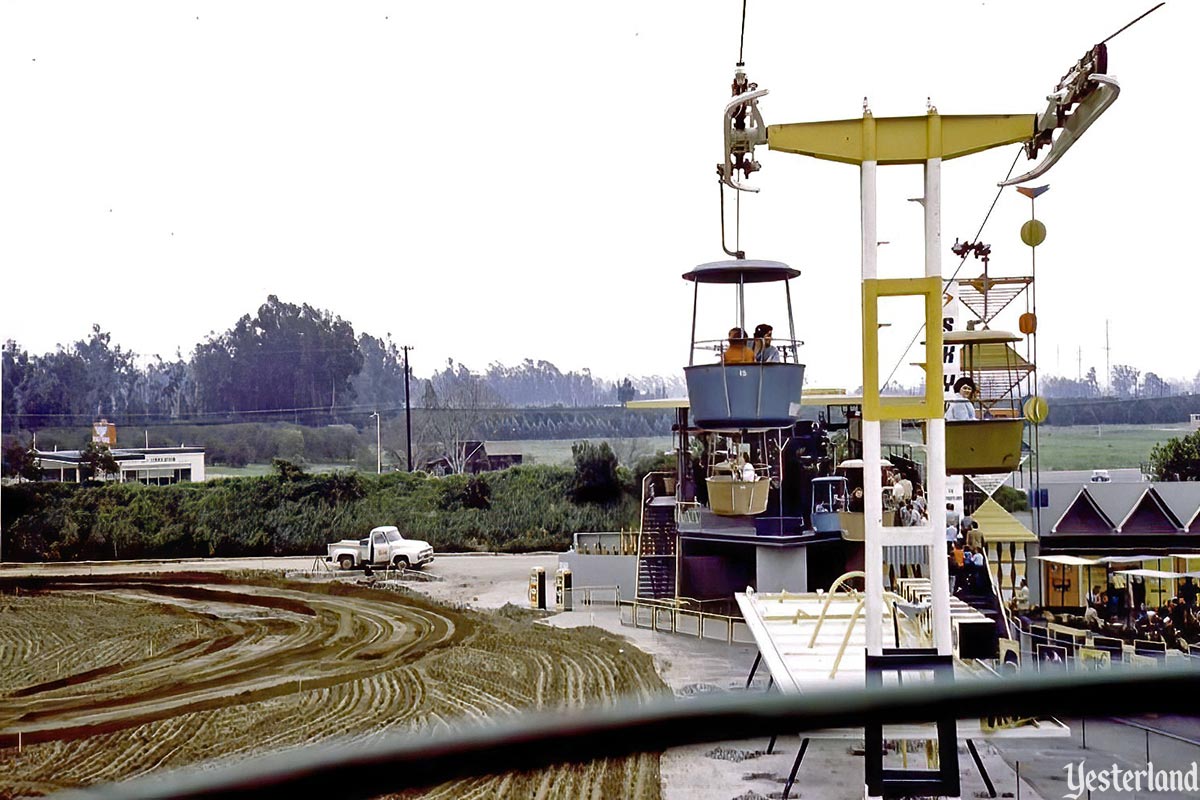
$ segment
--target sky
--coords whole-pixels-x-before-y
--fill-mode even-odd
[[[268,295],[329,310],[365,332],[412,346],[413,371],[427,375],[451,358],[476,370],[531,358],[604,377],[680,373],[689,356],[693,287],[679,277],[695,264],[722,259],[715,164],[722,158],[720,117],[738,53],[742,3],[675,0],[583,4],[555,2],[8,2],[0,6],[0,217],[0,335],[39,355],[85,337],[96,322],[125,350],[169,358],[253,313]],[[1039,183],[1052,186],[1036,203],[1049,237],[1037,251],[1040,367],[1064,376],[1125,362],[1167,378],[1196,376],[1197,255],[1191,241],[1199,173],[1193,154],[1174,145],[1194,129],[1194,34],[1200,27],[1198,4],[1174,0],[1109,42],[1109,71],[1122,85],[1121,97]],[[743,51],[750,79],[771,92],[759,105],[768,124],[861,117],[864,96],[876,117],[924,114],[928,97],[942,114],[1039,113],[1056,82],[1087,50],[1155,3],[1070,1],[820,3],[749,0]],[[749,257],[781,260],[801,270],[791,290],[808,385],[853,388],[861,384],[858,168],[758,148],[760,194],[742,196],[739,229],[729,228]],[[1019,147],[1015,145],[944,163],[942,224],[945,275],[958,266],[949,245],[975,236]],[[886,167],[879,174],[880,276],[921,275],[923,262],[920,167]],[[1018,238],[1030,201],[1006,188],[979,237],[992,245],[991,274],[1027,274],[1031,252]],[[900,309],[884,331],[883,358],[902,365],[895,377],[914,384],[916,351],[904,353],[920,322]],[[704,286],[697,338],[719,338],[732,322],[733,296]],[[787,329],[779,292],[752,301],[747,316]]]

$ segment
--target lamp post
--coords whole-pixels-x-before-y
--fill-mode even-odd
[[[381,417],[378,411],[374,411],[370,416],[376,419],[377,435],[377,474],[381,474],[382,459],[381,446]]]

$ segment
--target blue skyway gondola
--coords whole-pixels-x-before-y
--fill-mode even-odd
[[[800,275],[799,271],[777,261],[738,259],[701,264],[681,277],[695,283],[691,346],[688,366],[684,369],[694,423],[701,428],[716,431],[758,431],[790,427],[799,419],[805,366],[798,360],[798,348],[803,342],[796,341],[789,280]],[[745,315],[745,285],[750,284],[780,282],[784,287],[787,307],[789,339],[774,341],[783,361],[770,363],[726,364],[723,360],[728,341],[696,340],[696,315],[699,305],[699,287],[701,283],[733,286],[736,291],[737,326],[747,331]],[[696,350],[718,351],[719,361],[711,364],[696,364]]]

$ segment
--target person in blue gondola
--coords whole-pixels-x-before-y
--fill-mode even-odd
[[[959,396],[948,402],[944,418],[948,421],[967,421],[976,419],[975,411],[972,402],[972,398],[976,390],[975,384],[971,378],[964,377],[955,382],[954,389]]]
[[[755,328],[753,345],[756,355],[756,361],[760,363],[777,363],[782,361],[782,354],[779,349],[772,345],[773,327],[765,323],[759,325]]]
[[[728,339],[728,346],[721,357],[724,364],[750,364],[755,362],[755,351],[747,345],[744,331],[739,327],[735,327],[729,330]]]

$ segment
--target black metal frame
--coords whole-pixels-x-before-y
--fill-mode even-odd
[[[938,749],[938,770],[928,770],[884,768],[884,722],[872,719],[865,727],[865,780],[868,796],[885,798],[924,797],[936,796],[959,797],[961,793],[957,753],[957,715],[948,708],[932,717],[936,721]],[[918,648],[902,649],[885,648],[881,655],[866,655],[866,685],[868,690],[882,691],[884,673],[895,673],[903,685],[903,672],[924,671],[933,672],[933,686],[948,689],[954,685],[953,656],[939,655],[935,649]]]

